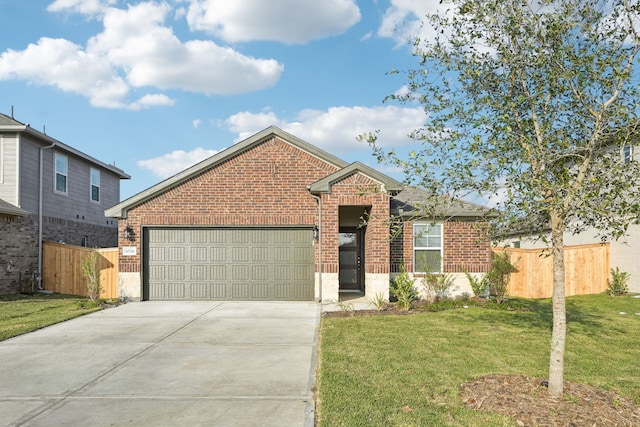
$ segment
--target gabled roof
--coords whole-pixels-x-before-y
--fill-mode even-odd
[[[419,216],[423,214],[430,217],[436,216],[437,217],[461,218],[465,217],[476,218],[484,216],[492,217],[496,214],[492,210],[481,205],[456,199],[455,200],[445,197],[439,197],[435,206],[430,193],[423,189],[412,187],[407,187],[391,198],[391,212],[395,215],[409,217]]]
[[[24,124],[10,117],[0,113],[0,132],[23,132],[32,136],[41,141],[46,145],[55,144],[56,148],[60,149],[83,159],[90,163],[94,164],[112,172],[120,177],[120,179],[130,179],[130,176],[116,166],[107,164],[80,151],[53,138],[46,134],[31,128],[29,124]]]
[[[309,186],[309,191],[314,194],[325,193],[330,193],[333,184],[343,179],[356,173],[361,173],[378,182],[383,185],[384,191],[394,193],[399,191],[403,188],[402,184],[394,179],[375,170],[359,162],[355,162],[322,179],[314,183]]]
[[[15,216],[24,216],[29,215],[29,212],[28,212],[9,203],[1,199],[0,200],[0,214],[10,215]]]
[[[128,210],[166,191],[179,185],[197,175],[220,164],[230,158],[247,151],[260,144],[272,138],[277,137],[322,160],[339,168],[347,167],[348,163],[274,126],[271,126],[193,166],[127,199],[105,211],[105,216],[122,218],[126,217]]]

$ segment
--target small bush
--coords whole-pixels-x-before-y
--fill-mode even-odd
[[[370,303],[376,310],[380,311],[385,307],[388,302],[386,298],[383,293],[376,293],[374,297],[370,299]]]
[[[355,309],[352,303],[347,302],[343,301],[337,301],[336,304],[342,312],[351,313],[352,315],[355,314]]]
[[[411,307],[412,303],[417,299],[418,294],[414,286],[415,279],[411,279],[403,266],[401,266],[401,273],[391,280],[390,289],[391,293],[397,298],[397,306],[408,311]]]
[[[517,271],[515,265],[511,263],[510,253],[506,251],[499,253],[494,253],[491,262],[491,266],[489,271],[485,276],[488,283],[489,291],[490,295],[493,296],[498,304],[502,303],[507,294],[507,288],[510,281],[510,274]]]
[[[449,274],[445,274],[427,273],[423,279],[423,284],[427,292],[428,293],[434,295],[435,301],[439,301],[443,299],[447,299],[449,292],[453,285],[453,277]]]
[[[618,267],[610,269],[611,278],[607,280],[607,294],[611,296],[617,296],[626,294],[628,291],[628,287],[627,283],[629,279],[630,275],[629,273],[620,271]]]
[[[474,296],[480,297],[481,296],[485,296],[487,292],[488,288],[488,282],[487,275],[483,275],[481,279],[465,271],[466,276],[472,289]]]
[[[101,285],[99,264],[100,256],[95,248],[88,256],[82,266],[83,275],[87,278],[87,296],[91,302],[95,302],[99,299],[103,289]]]

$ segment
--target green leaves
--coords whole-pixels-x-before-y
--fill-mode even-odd
[[[518,223],[526,216],[545,220],[551,207],[561,212],[566,226],[577,220],[616,234],[633,211],[638,215],[637,205],[628,203],[623,207],[620,200],[639,200],[640,174],[632,175],[636,167],[614,162],[605,147],[618,144],[606,135],[629,126],[635,119],[640,94],[633,70],[640,45],[631,23],[638,18],[638,2],[615,1],[606,3],[577,0],[530,2],[505,2],[494,0],[453,0],[449,2],[454,13],[428,16],[424,23],[432,26],[438,36],[431,40],[415,39],[413,45],[418,67],[407,71],[409,92],[401,98],[387,98],[386,102],[421,102],[427,114],[424,127],[410,134],[420,146],[401,159],[395,152],[376,152],[378,158],[404,169],[409,183],[428,185],[440,194],[475,193],[477,197],[487,197],[487,192],[499,195],[503,226]],[[540,223],[535,228],[542,231],[544,224]]]

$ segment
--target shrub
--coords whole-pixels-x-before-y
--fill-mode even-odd
[[[630,275],[629,273],[620,271],[618,267],[610,269],[611,279],[607,279],[607,289],[606,293],[611,296],[617,296],[626,294],[628,291],[628,287],[627,283],[629,279]]]
[[[82,265],[82,270],[83,274],[87,279],[87,296],[91,302],[95,302],[99,299],[103,289],[101,285],[99,263],[100,256],[97,250],[93,250]]]
[[[504,251],[500,253],[494,253],[491,262],[491,266],[489,271],[485,276],[488,284],[490,296],[495,297],[497,303],[501,304],[506,295],[511,273],[517,271],[516,267],[511,262],[511,257],[509,251]]]
[[[408,311],[411,307],[412,303],[416,300],[418,295],[414,285],[416,279],[411,279],[403,266],[401,266],[401,273],[391,280],[390,289],[391,293],[397,298],[397,306]]]
[[[434,295],[435,301],[439,301],[448,297],[449,291],[453,285],[453,277],[449,274],[438,274],[428,272],[423,279],[423,284],[427,292]]]
[[[485,296],[487,292],[488,288],[488,282],[487,275],[483,275],[481,279],[465,271],[466,276],[472,289],[474,296],[480,297],[481,296]]]
[[[341,311],[347,313],[351,313],[353,316],[355,313],[355,309],[352,303],[347,302],[343,301],[337,301],[336,304]]]
[[[380,311],[385,307],[388,302],[386,298],[383,293],[376,293],[374,297],[370,299],[370,303],[376,310]]]

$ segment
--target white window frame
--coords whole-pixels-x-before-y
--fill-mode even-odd
[[[634,146],[632,145],[626,144],[622,146],[622,148],[621,153],[623,162],[626,163],[630,162],[634,160]]]
[[[89,189],[89,198],[92,203],[100,203],[100,193],[101,188],[100,184],[101,178],[101,174],[99,169],[91,167],[89,177],[90,184]],[[94,199],[94,195],[93,190],[95,186],[97,189],[97,199]],[[97,174],[97,184],[94,180],[94,173]]]
[[[67,195],[69,190],[69,181],[68,174],[69,164],[68,157],[60,153],[54,152],[54,179],[53,186],[54,192],[58,194]],[[57,185],[57,181],[58,175],[65,176],[65,187],[64,191],[58,190]],[[58,170],[58,159],[64,159],[65,165],[65,171],[63,172]]]
[[[438,252],[440,261],[438,271],[431,271],[430,273],[443,273],[443,261],[444,255],[443,251],[444,231],[443,222],[435,222],[419,221],[413,223],[413,239],[412,243],[413,249],[412,248],[413,262],[413,273],[425,273],[425,271],[419,270],[419,266],[417,264],[417,257],[416,255],[418,251],[425,251]],[[430,228],[428,229],[439,228],[439,244],[435,245],[427,244],[427,246],[416,246],[416,239],[418,235],[423,233],[423,231],[418,231],[417,228],[423,228],[426,226]]]

